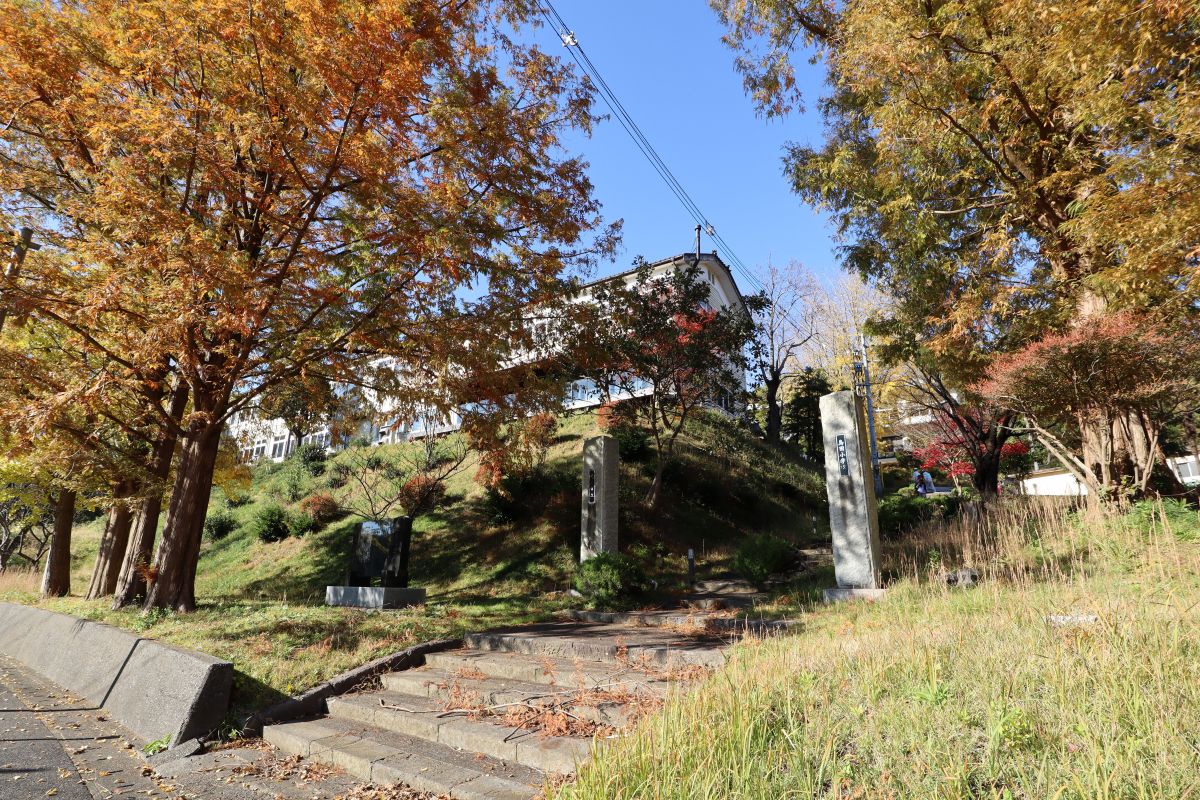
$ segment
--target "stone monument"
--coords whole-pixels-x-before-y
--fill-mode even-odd
[[[585,440],[583,455],[581,531],[581,563],[602,552],[616,553],[618,549],[618,498],[619,452],[616,440],[606,435]]]
[[[400,608],[425,603],[426,589],[408,587],[408,559],[411,546],[412,517],[399,517],[385,522],[367,521],[356,524],[346,585],[326,587],[326,605],[366,608]],[[373,585],[377,578],[381,586]]]
[[[869,443],[862,399],[852,391],[841,391],[822,396],[819,403],[823,432],[827,486],[835,572],[837,587],[825,590],[826,601],[856,598],[876,598],[882,596],[878,513]]]

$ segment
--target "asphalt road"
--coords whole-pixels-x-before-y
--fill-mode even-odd
[[[47,725],[46,719],[62,711],[32,708],[13,688],[15,676],[9,664],[0,663],[0,798],[7,800],[43,800],[49,796],[65,800],[92,800],[92,794],[81,781],[79,773],[67,750],[78,739],[69,735],[62,737]]]

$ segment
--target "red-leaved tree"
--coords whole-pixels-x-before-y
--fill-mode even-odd
[[[1194,401],[1198,387],[1196,367],[1200,362],[1200,344],[1195,331],[1179,321],[1154,320],[1126,311],[1097,316],[1062,333],[1049,335],[1021,350],[998,358],[992,365],[989,379],[977,387],[981,394],[1018,412],[1046,449],[1098,497],[1145,495],[1156,481],[1178,490],[1182,489],[1167,466],[1161,444],[1163,426]]]
[[[675,444],[686,423],[703,406],[725,399],[741,399],[747,362],[745,351],[755,331],[752,317],[741,306],[711,308],[711,288],[695,265],[682,264],[657,274],[643,262],[632,280],[617,279],[592,288],[592,302],[577,324],[570,349],[583,377],[590,379],[606,403],[622,402],[621,416],[648,430],[656,446],[657,462],[653,481],[645,499],[654,509],[658,505],[665,465],[673,455]]]

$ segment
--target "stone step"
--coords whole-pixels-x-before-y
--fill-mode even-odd
[[[719,637],[705,634],[687,635],[660,627],[632,628],[616,624],[592,624],[573,622],[555,622],[504,630],[468,634],[463,638],[467,647],[478,650],[510,652],[536,656],[551,656],[564,659],[640,665],[669,669],[693,665],[715,667],[724,663],[726,642]]]
[[[645,698],[660,697],[664,694],[645,684],[632,681],[594,690],[585,683],[573,686],[570,681],[557,685],[485,677],[481,679],[463,677],[461,672],[426,667],[421,669],[381,675],[383,687],[392,692],[426,697],[442,704],[457,703],[467,707],[525,704],[533,707],[558,705],[575,717],[599,725],[623,729],[636,719],[637,714],[629,707],[627,693]]]
[[[573,688],[623,688],[629,691],[648,691],[658,695],[666,695],[672,684],[624,665],[547,656],[532,656],[516,653],[461,649],[428,654],[426,658],[427,668],[440,670],[446,674],[461,678],[489,678],[505,681]]]
[[[590,756],[591,741],[587,739],[550,736],[485,720],[472,720],[464,713],[444,710],[440,703],[430,697],[384,691],[330,698],[327,702],[329,717],[371,726],[547,772],[571,773]]]
[[[568,610],[565,616],[577,622],[620,625],[638,627],[669,627],[728,636],[766,635],[785,632],[795,623],[791,620],[746,619],[729,616],[719,616],[701,611],[658,611],[606,612],[583,610]]]
[[[529,800],[539,795],[547,778],[538,770],[456,749],[444,745],[347,720],[325,718],[321,720],[268,725],[262,734],[270,744],[287,754],[342,768],[355,777],[379,785],[399,783],[416,790],[463,800]]]

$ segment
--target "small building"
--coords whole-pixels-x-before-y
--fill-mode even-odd
[[[1022,493],[1028,495],[1082,497],[1088,494],[1088,488],[1082,483],[1069,471],[1060,467],[1050,467],[1038,468],[1035,464],[1035,470],[1019,481]]]

